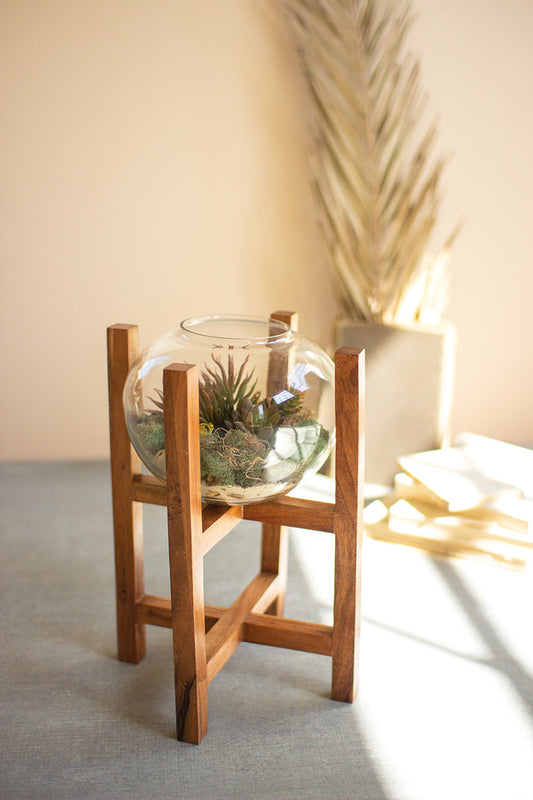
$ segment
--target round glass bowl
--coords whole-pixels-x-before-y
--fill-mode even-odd
[[[148,469],[161,480],[166,480],[162,382],[164,368],[173,363],[196,364],[199,371],[200,457],[203,502],[237,505],[263,501],[283,494],[294,488],[306,473],[316,471],[324,463],[334,443],[334,366],[330,358],[318,347],[280,321],[264,318],[221,315],[184,320],[178,328],[164,335],[143,351],[131,367],[124,389],[124,405],[127,428],[134,447]]]

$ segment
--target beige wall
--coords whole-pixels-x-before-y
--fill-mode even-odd
[[[307,133],[297,73],[274,3],[266,0],[3,0],[1,7],[2,154],[1,355],[0,457],[4,459],[97,458],[107,456],[105,327],[115,322],[139,322],[144,345],[188,315],[227,311],[265,314],[280,306],[300,309],[302,330],[328,347],[336,309],[323,263],[306,176]],[[452,300],[448,316],[457,326],[460,344],[453,426],[515,441],[532,441],[533,270],[530,224],[533,178],[532,54],[533,5],[519,0],[416,0],[420,15],[410,42],[421,55],[432,108],[442,114],[441,146],[456,153],[446,174],[447,193],[440,222],[444,234],[461,215],[466,223],[453,255]]]
[[[453,251],[451,299],[448,316],[457,326],[459,343],[453,422],[454,430],[467,430],[520,443],[533,443],[533,249],[531,245],[533,199],[533,4],[527,0],[414,0],[420,15],[411,40],[413,48],[422,53],[425,85],[430,93],[430,108],[441,115],[441,144],[452,156],[445,178],[447,191],[440,220],[443,230],[451,229],[458,216],[464,219],[464,227]]]

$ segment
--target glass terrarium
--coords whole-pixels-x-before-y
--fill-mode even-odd
[[[280,321],[273,319],[221,315],[186,320],[176,329],[164,335],[143,351],[131,367],[124,389],[124,405],[127,428],[134,447],[148,469],[161,480],[166,480],[163,398],[163,370],[172,363],[196,364],[198,368],[199,386],[200,452],[202,499],[207,502],[237,505],[258,502],[284,494],[294,488],[306,473],[318,470],[329,454],[334,442],[334,366],[330,358],[318,347]]]

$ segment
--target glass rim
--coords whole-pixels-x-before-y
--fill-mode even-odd
[[[207,340],[226,342],[238,342],[249,345],[261,346],[274,344],[286,340],[287,334],[294,333],[289,325],[279,320],[267,317],[233,314],[219,314],[215,315],[196,316],[187,318],[180,323],[180,327],[185,333],[200,337]],[[220,322],[224,324],[240,323],[248,323],[276,328],[276,332],[270,335],[253,336],[225,335],[215,334],[200,330],[201,326],[213,322]]]

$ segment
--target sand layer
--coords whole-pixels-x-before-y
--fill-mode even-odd
[[[296,485],[294,482],[272,483],[253,486],[251,487],[243,487],[236,485],[230,485],[226,486],[216,485],[210,486],[203,481],[201,487],[202,498],[206,501],[216,503],[222,503],[230,505],[240,505],[263,501],[290,491]]]

